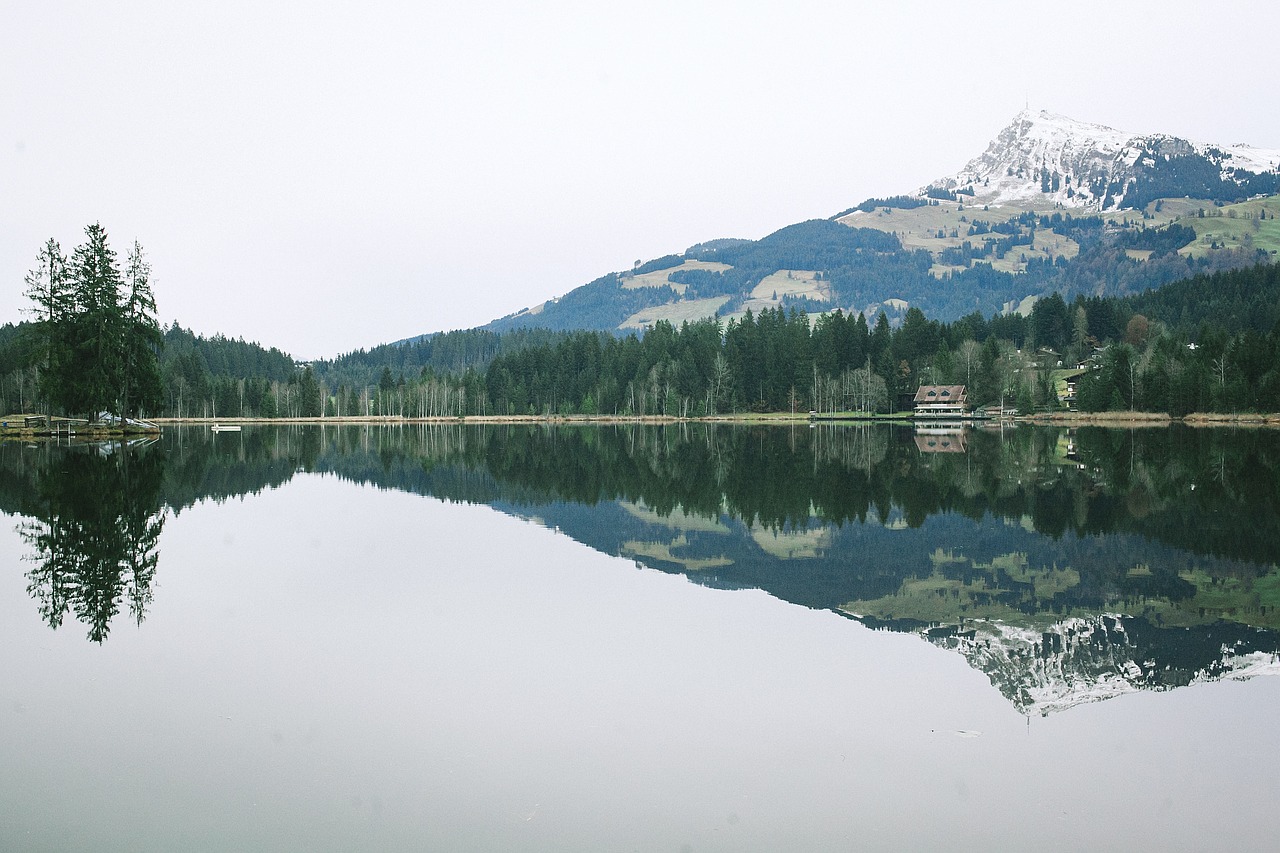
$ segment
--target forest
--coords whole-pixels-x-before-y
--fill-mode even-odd
[[[536,329],[456,331],[350,353],[335,359],[299,365],[279,350],[218,335],[206,338],[175,324],[133,339],[158,354],[152,379],[127,379],[118,370],[105,395],[130,399],[130,410],[147,416],[254,417],[533,415],[596,415],[694,417],[750,412],[890,413],[902,410],[920,384],[965,384],[971,405],[1002,405],[1026,413],[1060,409],[1066,379],[1075,379],[1077,405],[1084,411],[1275,412],[1280,395],[1280,266],[1262,265],[1196,276],[1126,298],[1077,295],[1069,302],[1056,292],[1038,301],[1028,315],[974,313],[943,323],[912,306],[896,327],[883,313],[872,319],[839,311],[811,315],[800,307],[768,309],[724,322],[715,318],[675,326],[661,321],[641,334]],[[0,327],[0,409],[6,412],[84,412],[87,398],[51,364],[50,323],[38,321]],[[753,266],[759,243],[735,243],[711,251],[731,254],[742,269]],[[868,239],[840,226],[831,241]],[[768,254],[787,251],[788,235],[780,232]],[[812,239],[791,244],[795,253],[815,251]],[[139,269],[125,276],[137,288]]]
[[[1122,410],[1161,411],[1177,416],[1195,412],[1277,411],[1280,394],[1280,266],[1261,266],[1204,275],[1135,296],[1119,298],[1077,296],[1069,303],[1056,293],[1038,301],[1028,316],[971,314],[949,324],[928,319],[918,308],[909,308],[901,325],[893,329],[882,312],[873,323],[838,311],[811,317],[801,310],[770,309],[722,324],[715,319],[683,324],[679,329],[659,322],[642,337],[578,331],[551,345],[527,348],[494,358],[486,370],[483,402],[488,413],[701,416],[737,412],[797,411],[887,413],[907,408],[906,399],[922,384],[965,384],[971,404],[1011,406],[1024,413],[1059,409],[1063,379],[1078,379],[1078,405],[1085,411]]]

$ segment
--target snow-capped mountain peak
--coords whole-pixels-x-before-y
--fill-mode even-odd
[[[1216,198],[1225,188],[1248,195],[1254,192],[1274,192],[1280,164],[1280,149],[1263,149],[1241,144],[1225,146],[1194,142],[1166,134],[1137,135],[1098,124],[1087,123],[1046,111],[1024,111],[1015,116],[983,153],[969,162],[959,173],[936,180],[920,192],[929,196],[952,192],[963,201],[968,195],[974,204],[1101,209],[1142,205],[1156,197],[1175,195]]]

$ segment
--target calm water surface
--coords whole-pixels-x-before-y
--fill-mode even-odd
[[[1269,850],[1280,769],[1279,601],[1280,441],[1271,433],[1179,430],[914,434],[906,429],[434,428],[252,429],[238,435],[179,429],[141,449],[0,445],[0,643],[5,660],[0,689],[0,849],[17,851],[636,850]]]

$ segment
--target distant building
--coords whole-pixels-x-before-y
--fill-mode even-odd
[[[1020,414],[1015,407],[998,403],[993,404],[981,407],[976,411],[977,416],[992,422],[1007,421],[1016,417]]]
[[[1068,410],[1075,410],[1077,407],[1077,380],[1074,378],[1065,379],[1065,386],[1064,390],[1059,396],[1059,400]]]
[[[1079,383],[1082,377],[1089,372],[1087,365],[1068,372],[1060,373],[1058,378],[1055,382],[1055,388],[1058,401],[1068,409],[1074,411],[1077,407],[1077,393]]]
[[[1061,355],[1051,348],[1045,347],[1041,347],[1035,351],[1031,358],[1033,366],[1040,369],[1049,369],[1062,367],[1062,360]]]
[[[966,385],[921,385],[913,399],[915,417],[953,417],[966,415],[968,411]]]

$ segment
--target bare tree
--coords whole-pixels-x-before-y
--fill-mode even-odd
[[[972,339],[966,339],[959,347],[958,362],[963,365],[965,372],[965,383],[967,387],[972,388],[972,370],[980,361],[982,346]]]

